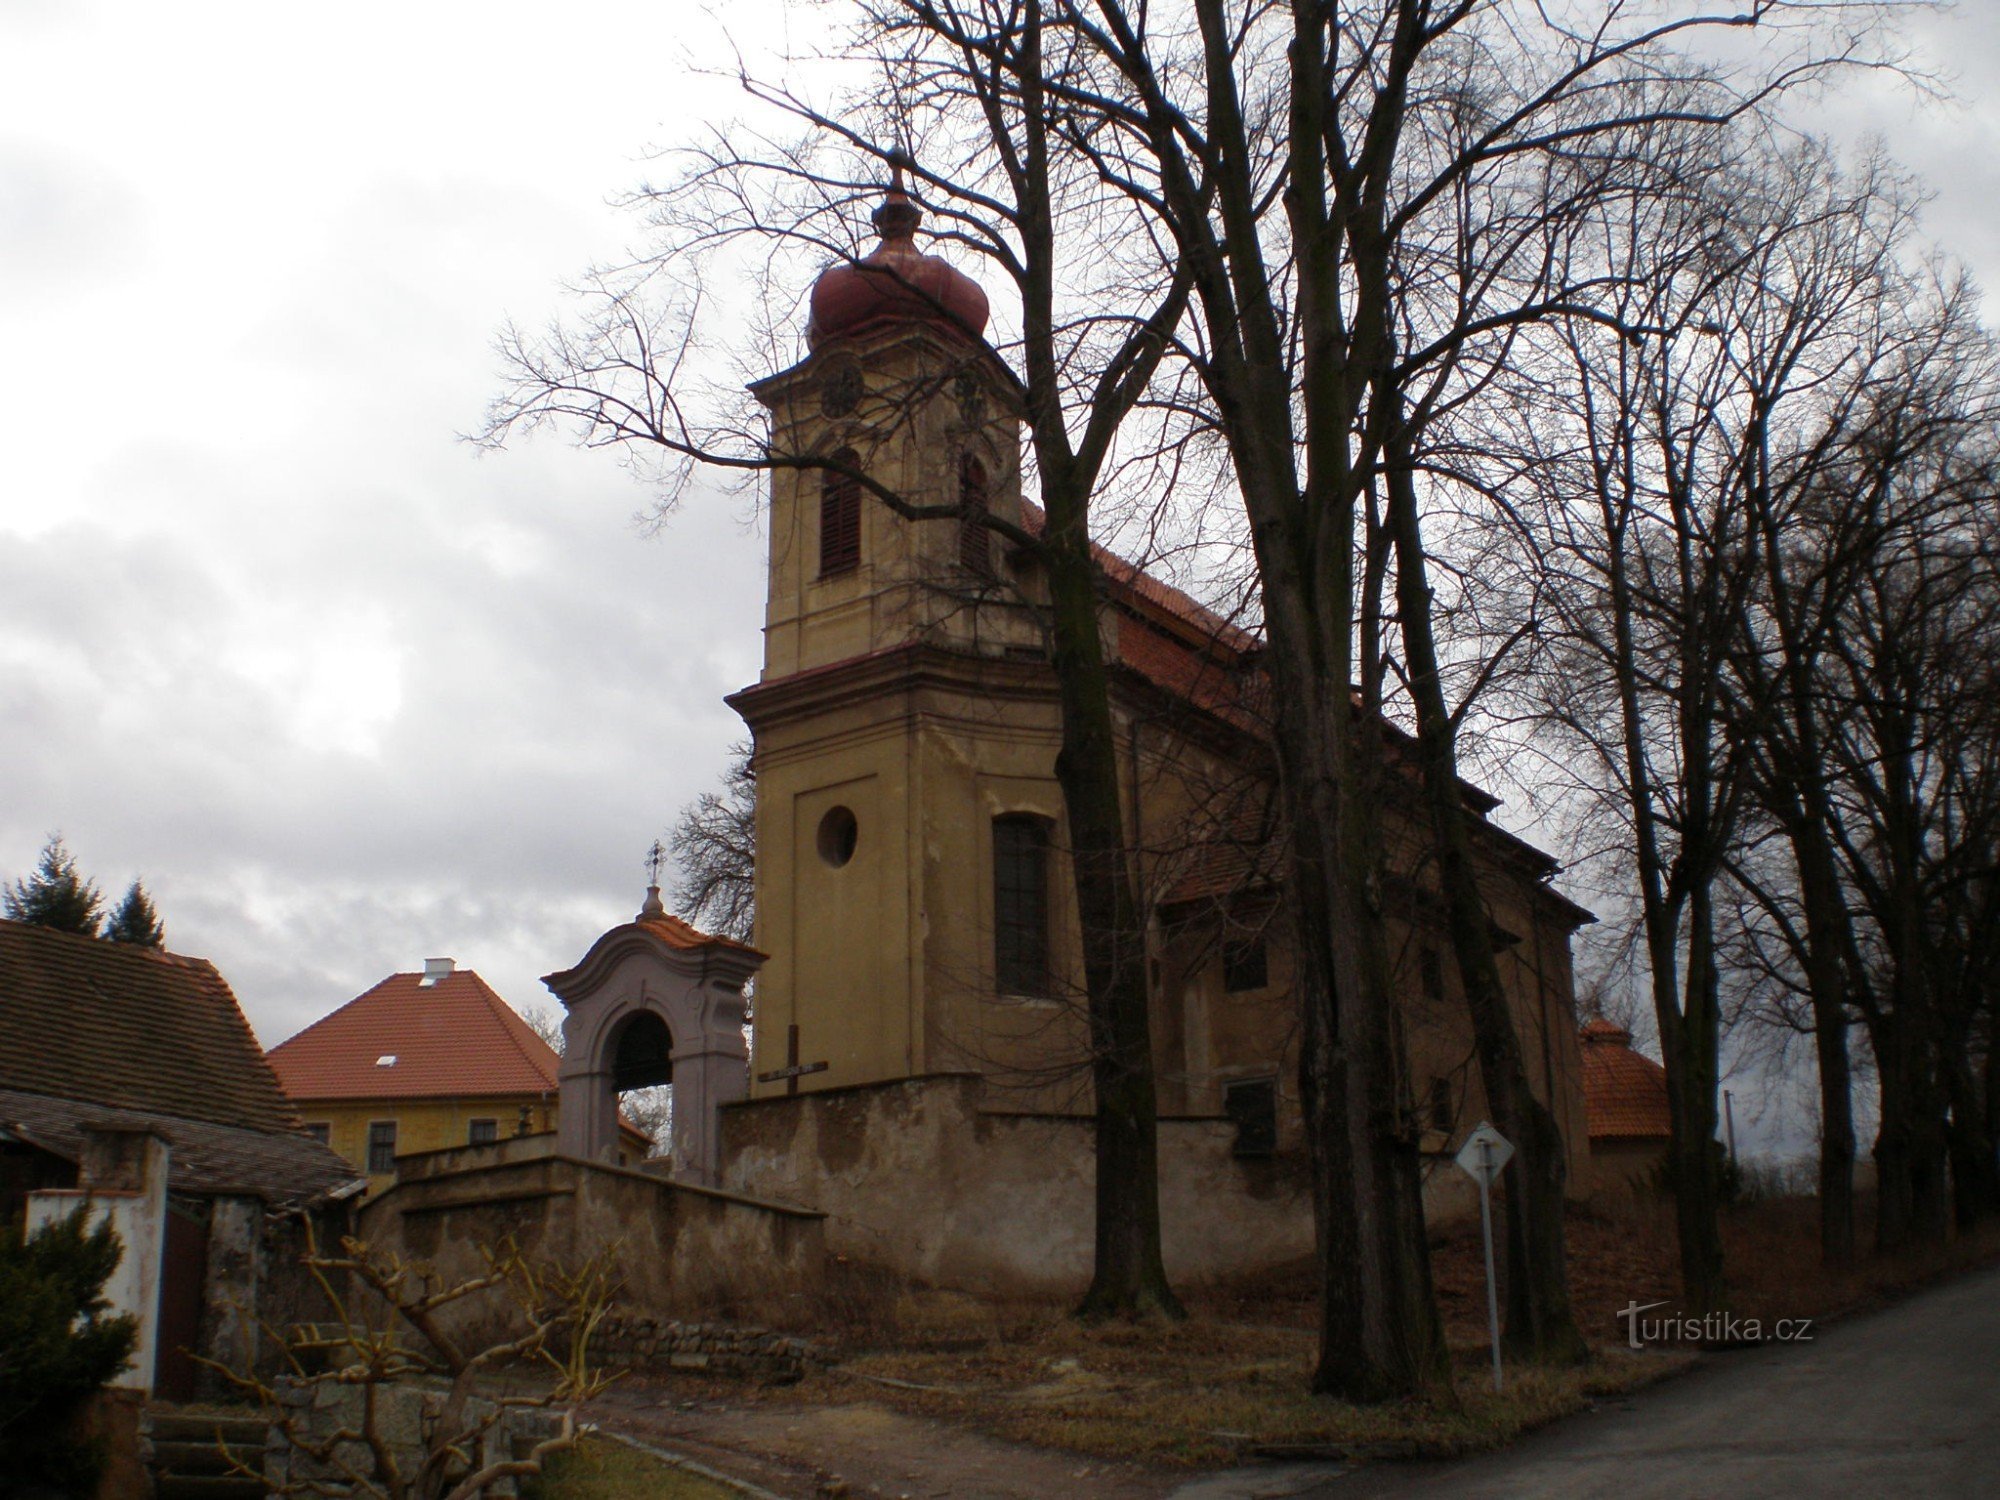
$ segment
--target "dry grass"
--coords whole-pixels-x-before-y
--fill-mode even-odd
[[[522,1487],[523,1500],[735,1500],[736,1492],[693,1474],[669,1466],[621,1444],[602,1439],[586,1438],[576,1448],[551,1458],[542,1477],[529,1480]]]
[[[911,1287],[860,1267],[842,1267],[813,1320],[813,1335],[842,1354],[841,1364],[772,1399],[818,1404],[865,1401],[1023,1441],[1108,1459],[1203,1466],[1261,1454],[1450,1455],[1504,1444],[1528,1430],[1686,1367],[1687,1353],[1627,1352],[1617,1310],[1631,1302],[1671,1301],[1678,1283],[1671,1205],[1641,1201],[1612,1212],[1578,1210],[1569,1226],[1573,1298],[1599,1358],[1584,1371],[1509,1368],[1505,1393],[1494,1395],[1487,1382],[1484,1272],[1476,1224],[1445,1229],[1433,1239],[1433,1272],[1459,1374],[1455,1400],[1354,1407],[1306,1393],[1313,1356],[1314,1291],[1308,1266],[1237,1288],[1197,1292],[1188,1322],[1084,1327],[1048,1303],[994,1301]],[[1735,1311],[1748,1317],[1826,1317],[2000,1254],[2000,1231],[1962,1239],[1937,1255],[1865,1262],[1850,1273],[1829,1274],[1818,1267],[1813,1202],[1780,1198],[1730,1211],[1723,1223]]]
[[[1284,1316],[1282,1322],[1246,1320],[1240,1297],[1198,1307],[1187,1322],[1084,1327],[1046,1304],[989,1304],[947,1293],[907,1291],[893,1307],[894,1337],[854,1351],[835,1369],[794,1389],[787,1398],[814,1404],[865,1400],[915,1415],[970,1425],[1004,1438],[1106,1458],[1189,1465],[1215,1464],[1261,1454],[1450,1454],[1491,1447],[1606,1395],[1644,1383],[1686,1363],[1672,1356],[1611,1354],[1586,1371],[1511,1370],[1506,1391],[1497,1396],[1487,1387],[1483,1349],[1463,1349],[1457,1400],[1358,1407],[1308,1395],[1314,1336],[1282,1297],[1262,1310]]]

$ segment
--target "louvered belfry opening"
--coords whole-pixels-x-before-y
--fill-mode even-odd
[[[969,454],[961,458],[959,473],[960,502],[964,512],[960,523],[959,560],[962,567],[979,576],[988,576],[991,571],[991,555],[988,529],[981,518],[987,510],[987,475],[983,464],[975,457]]]
[[[855,569],[860,561],[860,513],[861,487],[853,471],[859,468],[859,455],[851,448],[843,448],[831,455],[830,462],[836,467],[825,470],[822,476],[820,522],[820,575],[827,576]]]

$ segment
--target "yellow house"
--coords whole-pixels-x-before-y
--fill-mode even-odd
[[[371,1193],[393,1183],[396,1157],[555,1131],[559,1120],[558,1055],[477,974],[443,958],[427,960],[423,973],[396,973],[269,1051],[268,1059],[311,1132],[369,1176]],[[621,1131],[621,1160],[644,1158],[647,1142],[627,1124]]]

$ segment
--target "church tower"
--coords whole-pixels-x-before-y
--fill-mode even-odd
[[[1056,700],[1032,610],[1035,581],[999,534],[970,517],[984,509],[1019,527],[1021,428],[1012,376],[982,338],[989,304],[978,284],[914,243],[923,218],[897,174],[872,218],[881,241],[866,258],[830,268],[813,287],[806,358],[751,388],[770,413],[773,468],[764,666],[759,682],[730,698],[755,737],[758,947],[772,956],[759,978],[753,1051],[755,1073],[825,1061],[827,1068],[795,1079],[803,1089],[838,1087],[978,1066],[1004,981],[1024,971],[996,974],[993,840],[1056,827],[1062,808],[1052,769],[1059,736]],[[1021,868],[1026,941],[1054,953],[1061,883],[1048,878],[1045,831]],[[790,1087],[775,1080],[754,1086],[760,1096]]]

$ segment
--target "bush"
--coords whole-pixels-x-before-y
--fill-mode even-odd
[[[81,1208],[25,1237],[18,1228],[0,1229],[0,1473],[13,1480],[76,1487],[86,1482],[93,1459],[72,1436],[75,1419],[87,1399],[126,1366],[137,1338],[138,1321],[129,1315],[111,1313],[102,1288],[123,1257],[123,1246],[107,1218],[89,1229],[87,1209]]]

